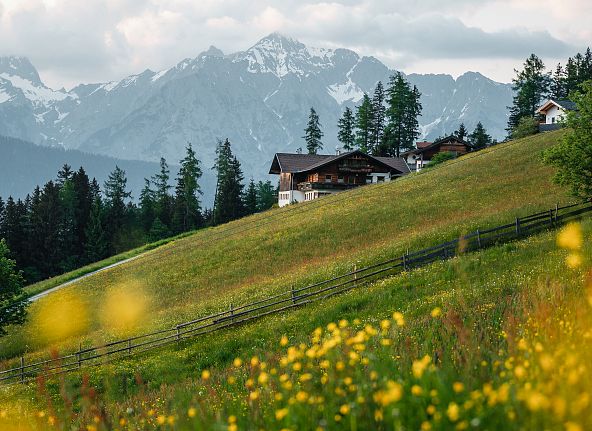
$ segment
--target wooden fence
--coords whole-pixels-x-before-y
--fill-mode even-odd
[[[474,232],[451,241],[393,258],[328,279],[299,288],[292,286],[284,292],[256,301],[236,307],[232,305],[226,310],[190,321],[177,324],[175,327],[87,348],[80,347],[76,352],[58,357],[26,364],[24,357],[20,357],[20,366],[0,371],[0,384],[26,383],[40,376],[48,377],[77,370],[87,365],[100,365],[113,360],[126,357],[240,324],[272,314],[309,304],[389,276],[431,263],[437,260],[447,259],[460,254],[485,248],[492,245],[513,240],[557,226],[592,211],[592,205],[585,203],[553,208],[521,218],[517,218],[511,223],[483,230],[478,229]]]

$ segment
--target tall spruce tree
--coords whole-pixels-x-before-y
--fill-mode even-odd
[[[20,324],[24,323],[26,315],[26,308],[29,302],[27,298],[24,297],[23,293],[24,280],[21,273],[17,269],[16,262],[10,258],[10,253],[7,245],[5,239],[0,239],[0,336],[6,335],[6,326],[11,325]]]
[[[464,123],[461,122],[458,129],[454,132],[454,135],[461,140],[465,140],[466,136],[467,138],[468,131],[467,131],[465,126]]]
[[[127,178],[124,170],[117,166],[109,175],[107,180],[104,185],[105,204],[106,212],[106,232],[112,252],[126,247],[124,238],[128,223],[128,212],[127,199],[131,199],[131,193],[127,189]]]
[[[171,226],[172,198],[169,191],[172,187],[170,184],[170,171],[165,158],[160,158],[160,171],[152,177],[152,181],[155,187],[155,197],[154,195],[155,203],[155,216],[159,218],[164,225]]]
[[[275,189],[270,180],[264,181],[266,182],[260,181],[257,184],[256,190],[257,198],[257,211],[264,211],[272,207],[277,200],[277,194]]]
[[[356,146],[362,151],[366,153],[370,153],[372,145],[372,127],[373,111],[371,99],[367,94],[364,94],[361,104],[357,107],[355,121],[356,132],[355,139]]]
[[[257,188],[253,179],[251,178],[245,194],[244,202],[245,212],[248,215],[256,213],[258,211],[257,192]]]
[[[381,147],[380,155],[385,155],[399,157],[400,153],[408,149],[413,148],[414,143],[419,134],[419,123],[418,118],[421,114],[422,106],[420,102],[421,94],[415,86],[412,88],[399,71],[395,75],[391,76],[387,90],[387,107],[386,112],[387,122],[385,134],[385,138]]]
[[[155,193],[151,186],[151,181],[145,177],[144,179],[145,184],[140,193],[140,221],[144,232],[148,233],[152,226],[154,221],[157,217],[155,213]]]
[[[85,232],[87,239],[85,245],[84,257],[87,262],[96,262],[108,256],[109,250],[109,245],[104,226],[104,212],[102,203],[100,199],[97,199],[93,201],[89,218],[89,222],[86,228]]]
[[[385,93],[384,86],[380,80],[376,85],[373,97],[371,102],[372,106],[371,137],[371,146],[370,150],[372,154],[379,155],[385,128],[385,117],[386,113],[385,100]]]
[[[567,91],[566,78],[566,74],[563,68],[559,62],[553,74],[550,84],[550,95],[553,99],[558,100],[562,100],[568,97]]]
[[[244,214],[242,197],[243,183],[242,185],[243,177],[239,162],[232,153],[230,141],[227,139],[224,141],[218,141],[216,152],[216,158],[214,168],[217,173],[217,179],[216,192],[212,217],[212,223],[215,225],[222,224],[240,217]]]
[[[534,117],[536,110],[544,98],[548,96],[551,77],[545,70],[544,62],[533,53],[525,61],[523,71],[515,70],[516,76],[513,80],[513,89],[515,93],[513,100],[513,104],[510,108],[510,113],[507,128],[509,135],[519,123],[522,118],[527,117]]]
[[[185,156],[180,162],[180,168],[177,177],[177,182],[175,190],[175,197],[173,221],[173,227],[176,232],[183,232],[195,229],[203,225],[199,195],[201,194],[199,183],[202,173],[200,162],[197,158],[190,142],[186,147],[186,152]]]
[[[353,150],[355,146],[355,119],[351,108],[347,107],[346,108],[338,122],[338,139],[341,143],[344,150],[349,151]]]
[[[322,141],[323,133],[321,130],[321,126],[320,122],[319,117],[315,110],[311,107],[307,126],[305,130],[305,134],[303,137],[306,143],[306,147],[309,154],[317,154],[323,147]]]
[[[469,135],[469,140],[472,145],[475,149],[480,149],[484,148],[489,145],[491,145],[492,141],[491,136],[487,134],[486,130],[481,122],[478,122],[476,126],[474,131]]]

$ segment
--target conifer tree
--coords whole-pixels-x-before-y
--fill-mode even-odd
[[[232,153],[230,141],[227,139],[224,141],[219,141],[216,150],[216,158],[214,168],[217,173],[217,181],[216,192],[212,217],[212,223],[216,225],[228,222],[242,216],[244,213],[242,197],[243,185],[243,177],[239,162]]]
[[[387,90],[387,107],[386,111],[387,123],[385,134],[385,138],[381,146],[380,155],[393,156],[398,157],[402,151],[413,148],[414,143],[419,134],[419,125],[418,118],[421,114],[422,106],[420,102],[421,94],[415,86],[412,88],[399,71],[395,75],[391,76]]]
[[[60,170],[58,172],[57,177],[56,184],[61,187],[64,183],[72,178],[73,172],[70,165],[66,164],[64,164]]]
[[[257,211],[264,211],[272,207],[277,200],[277,195],[276,191],[271,182],[268,180],[264,182],[260,180],[257,184]]]
[[[145,184],[140,194],[140,219],[142,227],[145,232],[149,232],[154,222],[155,218],[158,218],[155,214],[155,193],[152,189],[150,180],[144,177]]]
[[[371,135],[372,126],[373,112],[371,100],[367,94],[364,94],[361,104],[357,107],[355,120],[356,134],[355,141],[358,148],[363,152],[368,153],[371,151],[372,141],[372,133]]]
[[[372,119],[370,127],[371,131],[371,139],[370,152],[375,155],[379,155],[381,143],[383,139],[385,124],[386,109],[384,104],[385,100],[385,91],[382,83],[380,80],[376,86],[373,97],[371,102],[372,106]]]
[[[90,181],[83,167],[80,167],[79,170],[72,174],[72,182],[74,193],[74,219],[75,217],[74,234],[76,243],[75,250],[76,257],[82,258],[84,254],[84,245],[86,242],[86,227],[89,222],[93,199]]]
[[[470,134],[469,139],[470,142],[475,149],[481,149],[491,144],[492,140],[490,135],[488,135],[484,127],[481,122],[478,122],[474,131]]]
[[[169,192],[172,187],[169,182],[170,178],[170,171],[167,163],[165,159],[161,157],[160,162],[160,171],[152,177],[152,181],[155,187],[155,209],[154,207],[155,216],[159,218],[163,224],[170,226],[171,222],[172,201],[172,197]]]
[[[461,140],[465,140],[465,137],[466,139],[468,133],[464,124],[462,121],[457,131],[454,132],[454,135]]]
[[[347,107],[346,108],[338,122],[338,139],[343,146],[343,150],[349,151],[353,150],[355,146],[355,119],[351,108]]]
[[[199,198],[201,190],[198,182],[202,175],[202,171],[200,166],[200,162],[197,158],[190,142],[186,147],[186,155],[180,162],[180,168],[177,177],[177,182],[175,190],[175,197],[173,221],[174,230],[177,232],[183,232],[195,229],[202,225],[201,204]]]
[[[103,208],[101,200],[99,198],[93,202],[90,213],[88,226],[86,228],[85,232],[87,239],[85,245],[85,260],[88,262],[95,262],[107,257],[109,249],[108,239],[107,238],[104,227],[103,214]]]
[[[11,325],[20,324],[24,323],[26,315],[26,308],[29,302],[23,295],[24,280],[21,273],[17,269],[16,262],[10,258],[10,253],[7,245],[5,239],[0,239],[0,336],[6,335],[6,326]]]
[[[321,126],[318,115],[313,107],[310,110],[308,123],[303,138],[305,140],[307,149],[309,154],[317,154],[323,147],[322,141],[323,133],[321,130]]]
[[[566,99],[568,95],[567,92],[566,78],[566,74],[563,68],[559,62],[556,68],[551,80],[550,85],[550,95],[553,99],[557,100],[561,100]]]
[[[116,166],[114,170],[109,174],[108,179],[104,185],[105,204],[106,214],[106,233],[112,251],[124,248],[126,246],[123,242],[124,232],[127,227],[127,211],[128,207],[126,203],[127,199],[131,198],[131,193],[127,189],[127,179],[124,170]]]
[[[534,53],[525,60],[523,71],[515,70],[516,76],[513,80],[513,89],[515,93],[513,100],[513,104],[510,108],[510,114],[507,129],[510,134],[515,127],[519,124],[520,119],[527,117],[534,117],[536,110],[543,99],[548,96],[550,81],[550,76],[545,70],[544,63]]]
[[[256,213],[258,210],[257,193],[257,189],[254,180],[251,178],[245,194],[244,204],[245,208],[245,213],[248,215]]]

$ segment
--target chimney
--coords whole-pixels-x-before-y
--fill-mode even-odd
[[[341,153],[341,149],[340,147],[336,147],[336,155],[340,155]]]

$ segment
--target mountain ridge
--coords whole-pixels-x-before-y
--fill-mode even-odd
[[[230,138],[247,177],[263,178],[273,154],[279,151],[293,151],[305,145],[301,138],[310,106],[315,106],[324,127],[325,153],[337,146],[337,120],[346,106],[354,107],[365,93],[371,94],[378,81],[386,82],[393,71],[374,57],[364,56],[345,48],[314,48],[279,33],[271,33],[244,51],[226,54],[214,46],[192,58],[186,58],[169,68],[155,72],[149,69],[116,81],[77,85],[68,91],[50,89],[31,72],[26,59],[17,62],[13,56],[0,59],[0,133],[41,144],[110,155],[124,159],[155,161],[164,156],[171,162],[181,159],[187,141],[193,142],[207,172],[214,163],[216,139]],[[507,119],[506,107],[511,103],[512,91],[509,84],[498,83],[477,72],[468,72],[456,78],[443,74],[409,74],[406,78],[422,92],[423,113],[420,119],[422,139],[431,139],[454,130],[462,120],[470,131],[480,120],[494,137],[502,139]]]

